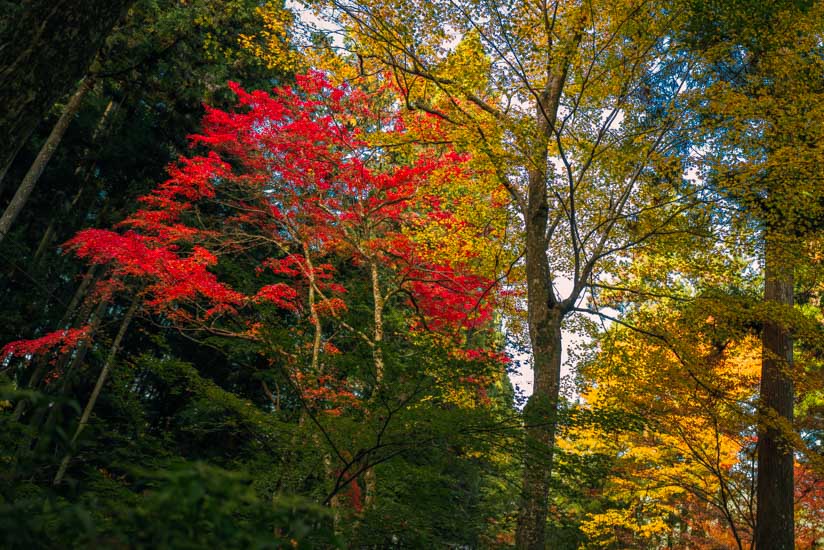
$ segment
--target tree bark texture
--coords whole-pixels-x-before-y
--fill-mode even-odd
[[[521,549],[544,549],[548,493],[555,436],[560,374],[562,308],[555,298],[547,253],[549,244],[547,229],[549,217],[548,192],[548,145],[554,126],[565,72],[561,77],[550,76],[546,90],[536,109],[536,123],[538,131],[532,149],[534,153],[529,173],[525,222],[528,327],[532,350],[533,390],[524,411],[526,427],[523,484],[516,531],[516,548]]]
[[[84,79],[78,87],[65,107],[61,115],[21,183],[11,201],[0,218],[0,243],[5,238],[15,220],[25,205],[45,168],[61,141],[70,123],[79,110],[85,96],[93,85],[89,79]]]
[[[373,340],[373,358],[375,370],[375,386],[372,399],[374,400],[380,391],[384,376],[384,360],[382,347],[384,334],[383,316],[384,302],[380,283],[377,262],[373,259],[370,263],[370,272],[373,296],[373,317],[374,321]],[[365,490],[365,506],[370,509],[374,504],[377,491],[377,481],[374,466],[364,471],[363,475]]]
[[[18,0],[10,5],[0,17],[0,180],[23,145],[54,103],[68,92],[87,71],[94,57],[115,25],[135,0]]]
[[[792,377],[793,347],[791,334],[784,321],[772,319],[765,321],[762,336],[762,364],[760,398],[760,419],[758,427],[757,502],[755,544],[756,550],[792,550],[794,546],[794,481],[792,444],[787,436],[787,430],[791,429],[793,420],[794,386]],[[764,300],[767,305],[789,307],[793,305],[793,269],[782,260],[780,239],[776,239],[768,233],[765,240],[765,281]]]
[[[516,535],[516,547],[520,549],[541,550],[545,549],[545,527],[548,508],[548,495],[552,468],[557,421],[557,412],[560,384],[561,349],[561,310],[547,307],[537,313],[540,318],[530,323],[530,332],[539,332],[531,338],[533,342],[533,360],[534,376],[533,393],[524,410],[526,426],[522,493]]]
[[[122,341],[135,314],[139,306],[141,301],[139,297],[135,296],[121,323],[95,386],[82,413],[80,420],[69,445],[74,446],[78,438],[88,423],[91,414],[98,398],[107,379],[108,374],[119,350]],[[72,456],[72,451],[70,447],[62,461],[53,482],[54,487],[60,485],[62,481]]]

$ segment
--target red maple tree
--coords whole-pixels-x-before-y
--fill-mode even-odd
[[[106,283],[111,289],[129,289],[140,294],[145,312],[165,316],[181,328],[205,330],[217,334],[257,339],[261,328],[259,309],[273,306],[309,322],[312,333],[310,366],[303,369],[307,397],[315,396],[329,378],[321,366],[321,357],[335,346],[322,332],[323,319],[332,320],[373,347],[377,382],[382,378],[383,311],[388,300],[403,298],[409,310],[409,330],[437,331],[459,343],[462,331],[490,324],[494,281],[471,271],[463,257],[436,264],[415,239],[416,231],[430,223],[452,221],[448,201],[432,191],[469,171],[466,157],[449,150],[422,147],[400,151],[370,143],[370,136],[405,132],[399,118],[372,108],[375,98],[351,86],[332,86],[321,72],[312,72],[296,78],[296,85],[276,88],[271,95],[262,91],[246,92],[235,84],[229,84],[240,100],[232,112],[207,107],[202,134],[191,136],[192,147],[204,149],[204,154],[182,159],[168,168],[169,179],[139,199],[141,207],[114,230],[86,229],[65,244],[78,257],[108,269]],[[334,264],[361,268],[371,280],[373,324],[367,328],[350,326],[343,318],[350,305],[345,278],[337,276]],[[235,255],[254,258],[259,287],[242,290],[217,275],[220,258]],[[13,343],[4,347],[4,354],[45,347]],[[328,410],[339,411],[340,407],[324,393]],[[39,339],[47,342],[66,340],[55,333]],[[338,383],[335,392],[347,395]]]

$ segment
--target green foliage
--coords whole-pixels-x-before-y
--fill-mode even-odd
[[[385,303],[383,341],[373,346],[339,322],[366,333],[375,321],[369,270],[345,257],[333,259],[351,308],[321,322],[320,331],[338,350],[323,356],[323,369],[348,385],[360,406],[313,408],[293,374],[310,362],[313,326],[307,312],[259,308],[259,341],[175,329],[167,318],[146,314],[133,321],[86,429],[76,442],[71,439],[125,311],[119,299],[95,294],[95,273],[61,254],[60,243],[84,226],[111,227],[135,208],[135,198],[165,178],[164,166],[187,151],[187,135],[197,131],[205,103],[221,108],[234,103],[227,79],[250,89],[270,89],[303,62],[291,45],[293,17],[282,3],[253,0],[140,0],[111,35],[93,68],[96,82],[12,233],[0,245],[0,343],[93,323],[94,339],[58,357],[0,359],[0,546],[11,548],[502,548],[512,546],[522,481],[523,425],[557,424],[546,530],[550,548],[711,548],[749,543],[752,527],[753,457],[761,329],[771,321],[791,330],[795,341],[795,422],[787,430],[806,484],[797,499],[804,545],[820,536],[818,487],[824,477],[824,295],[821,228],[824,217],[821,41],[824,3],[815,0],[630,2],[596,3],[589,15],[579,2],[562,3],[551,33],[530,5],[481,2],[337,2],[384,26],[385,37],[363,27],[343,44],[361,57],[311,58],[349,85],[399,87],[406,98],[386,94],[380,109],[430,110],[435,118],[404,117],[408,133],[379,139],[427,140],[430,123],[456,148],[474,152],[475,178],[434,192],[455,199],[457,224],[421,231],[415,246],[496,270],[507,263],[512,292],[500,309],[514,340],[526,321],[516,316],[524,287],[520,215],[506,197],[526,191],[529,168],[545,151],[557,172],[568,161],[568,178],[545,173],[551,224],[547,252],[558,295],[566,279],[581,278],[574,306],[598,309],[618,322],[578,316],[565,325],[593,338],[571,357],[577,384],[575,402],[537,397],[522,412],[513,408],[514,392],[500,362],[468,358],[466,348],[502,349],[503,334],[465,332],[457,340],[409,329],[410,307],[404,292],[391,292]],[[560,61],[570,50],[555,135],[538,140],[532,102],[544,90],[548,50]],[[795,270],[795,307],[763,303],[763,230],[776,232],[780,262]],[[221,257],[213,273],[244,293],[252,293],[269,274],[254,273],[262,252],[249,248]],[[0,199],[4,204],[39,150],[62,108],[57,104],[4,177]],[[410,154],[403,143],[375,146],[388,160]],[[72,458],[63,484],[53,488],[54,473],[67,452]],[[192,208],[188,219],[208,224],[210,212]],[[381,381],[374,371],[376,349],[385,363]],[[18,3],[0,1],[0,13],[20,9]],[[398,64],[384,74],[380,59]],[[604,117],[617,104],[613,124]]]
[[[87,480],[88,492],[73,503],[57,495],[31,485],[18,486],[14,500],[0,501],[0,519],[6,548],[94,547],[99,548],[157,548],[194,549],[214,546],[229,548],[281,548],[285,546],[298,548],[339,547],[340,543],[332,533],[330,510],[295,496],[265,499],[255,492],[247,475],[198,463],[169,463],[159,472],[133,471],[133,483],[127,483],[104,470]]]

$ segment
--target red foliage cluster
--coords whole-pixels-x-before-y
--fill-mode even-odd
[[[259,91],[249,93],[232,83],[240,105],[233,113],[207,107],[202,134],[191,137],[193,144],[209,147],[207,155],[184,159],[169,168],[170,178],[140,200],[143,207],[121,224],[125,232],[91,229],[81,232],[67,243],[69,250],[93,263],[109,265],[112,279],[140,281],[146,298],[146,305],[179,321],[198,322],[265,302],[292,312],[301,311],[306,289],[312,285],[324,295],[315,306],[317,313],[334,317],[345,311],[344,288],[327,259],[333,255],[354,264],[378,261],[390,283],[403,290],[419,314],[420,324],[434,331],[478,326],[490,320],[491,307],[486,297],[493,283],[456,265],[431,265],[419,255],[407,232],[429,218],[440,221],[451,216],[446,207],[433,200],[425,212],[412,202],[435,172],[446,179],[461,172],[464,158],[457,154],[422,152],[406,166],[392,161],[391,154],[369,145],[360,127],[383,128],[397,126],[394,120],[385,120],[371,111],[366,93],[347,87],[332,87],[319,71],[297,77],[297,86],[277,88],[272,95]],[[262,285],[258,291],[247,296],[219,280],[211,270],[220,255],[247,250],[254,246],[267,246],[278,253],[261,261],[256,272],[286,279]],[[201,211],[220,212],[205,223]]]
[[[259,91],[249,93],[231,83],[240,105],[232,113],[207,107],[201,135],[191,136],[192,146],[207,148],[207,154],[180,159],[168,168],[169,178],[140,200],[140,208],[113,230],[86,229],[66,243],[66,249],[90,263],[107,267],[99,292],[107,297],[126,288],[139,295],[144,307],[186,329],[200,329],[247,338],[262,338],[265,315],[273,307],[295,317],[296,353],[284,352],[291,367],[290,375],[308,408],[333,417],[364,406],[358,383],[330,374],[320,358],[341,353],[332,342],[321,343],[321,331],[336,321],[378,348],[383,330],[375,319],[374,341],[368,341],[369,328],[353,327],[342,319],[353,306],[345,285],[360,278],[372,283],[376,320],[388,297],[406,297],[411,314],[410,328],[438,331],[451,337],[489,322],[493,311],[488,297],[494,282],[467,269],[465,258],[436,265],[417,249],[414,234],[430,222],[448,230],[462,224],[450,214],[448,200],[431,195],[434,178],[443,184],[463,175],[467,158],[449,151],[421,150],[408,161],[406,153],[369,144],[366,132],[404,132],[400,119],[372,112],[370,96],[347,86],[333,87],[319,71],[296,77],[297,86],[276,88],[272,95]],[[70,330],[4,346],[3,354],[26,355],[60,347],[65,352],[86,336],[85,330]],[[232,258],[232,266],[250,266],[257,278],[242,277],[243,292],[230,283],[220,258]],[[362,508],[359,483],[353,478],[346,491],[355,510]],[[306,351],[311,350],[311,366],[300,363]],[[348,279],[338,275],[334,266],[345,266]],[[467,352],[467,359],[480,360],[484,355]],[[480,386],[479,379],[464,382]]]
[[[297,307],[295,301],[297,297],[297,292],[291,287],[283,283],[276,283],[278,284],[267,285],[261,288],[254,297],[259,301],[263,301],[271,303],[281,308],[294,311]]]
[[[346,382],[328,374],[318,376],[308,375],[298,371],[294,377],[295,384],[300,390],[303,398],[308,406],[313,409],[322,411],[326,414],[333,416],[340,416],[345,409],[360,408],[360,400],[352,391],[346,388]]]
[[[297,86],[276,88],[272,95],[259,91],[249,93],[231,83],[240,105],[232,113],[208,107],[201,135],[191,136],[192,145],[208,148],[206,154],[181,159],[168,168],[169,179],[139,200],[141,207],[114,230],[86,229],[65,244],[77,257],[108,269],[100,290],[108,294],[128,288],[141,294],[144,307],[185,327],[214,329],[221,317],[231,317],[235,328],[220,333],[257,338],[262,326],[254,309],[273,306],[307,320],[341,318],[349,309],[345,284],[352,280],[338,277],[333,264],[378,270],[382,295],[406,296],[413,313],[410,328],[452,334],[490,322],[492,311],[488,298],[493,282],[468,270],[464,257],[447,264],[432,264],[416,246],[414,232],[432,223],[448,228],[459,224],[450,213],[449,200],[432,194],[433,177],[443,185],[464,174],[467,158],[453,152],[422,148],[405,163],[395,151],[369,144],[365,131],[404,131],[398,119],[371,111],[371,99],[363,92],[346,86],[333,88],[319,71],[297,77]],[[256,290],[241,292],[216,274],[221,256],[251,252],[247,257],[261,282]],[[53,333],[34,340],[9,344],[2,350],[5,355],[39,353],[62,345],[65,351],[87,334],[82,329]],[[320,378],[306,387],[306,398],[332,414],[354,403],[354,395]],[[336,353],[334,345],[329,342],[322,353]]]
[[[79,233],[66,244],[77,256],[95,264],[105,264],[112,268],[111,275],[118,279],[133,277],[145,282],[147,298],[144,305],[159,311],[169,312],[169,306],[201,297],[206,299],[214,305],[208,311],[207,318],[215,313],[230,310],[246,301],[243,295],[217,280],[216,276],[206,268],[217,263],[216,256],[204,248],[195,245],[187,256],[178,253],[176,245],[158,245],[158,239],[129,231],[124,234],[98,229],[88,229]]]
[[[60,330],[49,333],[36,339],[15,341],[7,344],[0,351],[0,357],[4,358],[12,356],[40,355],[55,351],[55,350],[62,354],[68,353],[73,349],[84,339],[88,337],[90,328],[87,326],[83,326],[85,327]]]

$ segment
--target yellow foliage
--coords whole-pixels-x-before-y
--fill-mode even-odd
[[[709,500],[715,503],[705,514],[717,514],[718,507],[729,506],[739,529],[747,520],[738,510],[747,510],[746,495],[740,494],[740,488],[749,486],[741,470],[742,450],[750,443],[744,435],[751,421],[747,408],[740,407],[756,392],[760,370],[761,346],[757,336],[743,334],[719,343],[719,334],[723,334],[723,311],[710,316],[701,310],[679,314],[677,310],[649,307],[637,313],[635,321],[654,323],[656,333],[667,335],[669,343],[620,327],[613,327],[597,359],[586,366],[583,373],[589,382],[583,394],[586,406],[594,410],[608,409],[643,419],[643,428],[614,431],[589,427],[572,429],[558,446],[565,451],[581,455],[592,452],[616,457],[603,492],[610,495],[611,508],[588,515],[581,528],[594,547],[655,547],[654,542],[673,530],[673,522],[680,521],[685,507]],[[731,487],[739,487],[736,498],[744,498],[744,502],[729,505]],[[730,527],[720,515],[718,533],[730,536]]]
[[[282,7],[277,3],[271,1],[255,9],[263,27],[254,35],[240,34],[239,43],[242,49],[250,53],[269,69],[286,72],[298,70],[301,56],[290,46],[289,30],[294,22],[294,14],[289,10]]]

